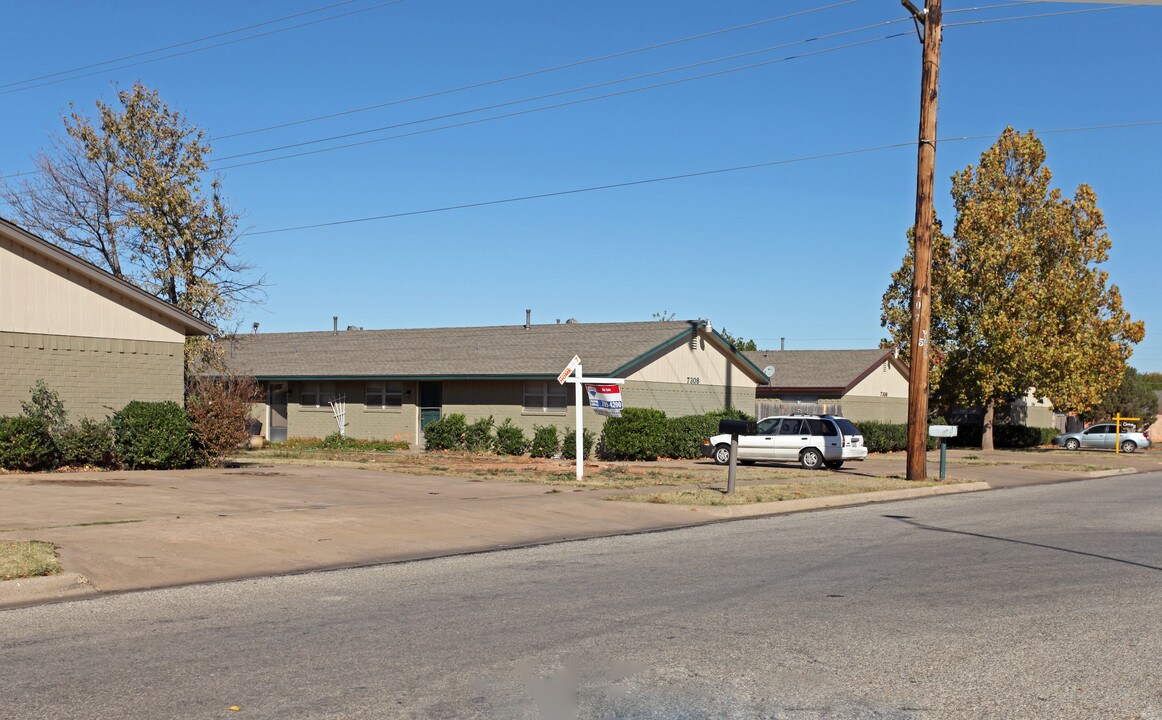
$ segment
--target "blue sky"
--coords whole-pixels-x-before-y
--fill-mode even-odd
[[[0,54],[0,176],[27,170],[70,103],[91,114],[94,102],[140,79],[210,134],[226,192],[253,232],[485,202],[906,143],[906,147],[556,197],[245,237],[240,251],[269,282],[265,304],[241,309],[240,327],[259,321],[263,332],[330,329],[332,319],[369,328],[520,324],[528,307],[535,322],[648,320],[662,311],[684,318],[703,317],[766,348],[872,348],[885,333],[878,325],[880,298],[904,251],[904,232],[913,221],[920,43],[905,17],[896,0],[859,0],[779,21],[581,66],[285,128],[231,137],[226,135],[446,90],[836,4],[837,0],[546,3],[533,1],[365,0],[119,63],[27,83],[18,82],[321,8],[325,1],[11,3],[4,11],[8,32]],[[937,213],[951,223],[950,174],[978,158],[1007,124],[1035,131],[1162,120],[1162,7],[1144,7],[956,27],[953,23],[1096,8],[1073,2],[968,10],[1001,2],[946,0],[937,169]],[[1134,318],[1146,320],[1147,336],[1130,363],[1144,371],[1162,371],[1159,163],[1162,158],[1162,125],[1043,135],[1055,181],[1069,195],[1081,181],[1094,185],[1114,243],[1107,269]],[[619,96],[274,162],[226,168],[237,163],[421,130],[793,56],[803,57]],[[792,43],[799,44],[730,61],[435,121],[430,118]],[[228,156],[403,123],[404,127],[231,160]],[[802,44],[809,38],[875,25],[864,30]],[[197,49],[273,30],[284,30],[204,50]],[[290,25],[351,13],[295,29]]]

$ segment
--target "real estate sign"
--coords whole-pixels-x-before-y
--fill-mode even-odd
[[[611,417],[620,417],[623,406],[619,385],[586,385],[590,406],[596,414]]]

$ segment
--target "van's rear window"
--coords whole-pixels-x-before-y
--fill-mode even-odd
[[[862,432],[853,424],[849,420],[842,418],[836,418],[835,421],[838,424],[843,435],[862,435]]]

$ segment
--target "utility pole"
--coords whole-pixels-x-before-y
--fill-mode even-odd
[[[938,79],[940,59],[942,9],[941,0],[927,0],[924,11],[919,10],[908,0],[900,1],[911,14],[923,44],[916,203],[913,262],[914,273],[911,308],[910,363],[906,478],[910,480],[926,481],[927,423],[929,391],[929,338],[931,303],[931,247],[934,219],[933,197],[936,145]]]

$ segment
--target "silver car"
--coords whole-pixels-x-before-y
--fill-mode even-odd
[[[1053,439],[1053,444],[1071,450],[1082,448],[1114,449],[1116,444],[1123,453],[1132,453],[1139,449],[1149,448],[1152,444],[1148,437],[1134,428],[1123,425],[1123,429],[1119,432],[1115,432],[1115,423],[1107,422],[1093,425],[1079,432],[1062,434]]]

